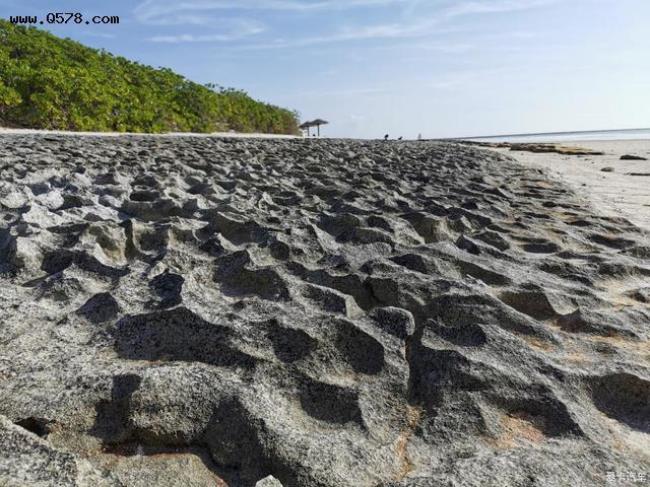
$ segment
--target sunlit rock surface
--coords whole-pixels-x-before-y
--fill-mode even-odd
[[[650,236],[623,219],[599,216],[567,188],[494,152],[443,143],[228,139],[180,137],[77,137],[14,134],[0,136],[0,479],[9,485],[98,486],[139,485],[434,486],[604,485],[609,472],[650,472]]]

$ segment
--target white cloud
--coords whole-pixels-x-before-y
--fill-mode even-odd
[[[269,10],[301,11],[342,10],[366,7],[394,6],[399,5],[404,7],[404,13],[411,15],[428,5],[421,0],[183,0],[145,0],[134,8],[134,14],[137,20],[143,23],[157,25],[166,25],[190,23],[206,23],[212,20],[205,12],[224,10],[256,10],[260,11]],[[449,0],[445,3],[440,1],[436,7],[439,13],[448,18],[462,15],[505,12],[534,8],[559,1],[559,0]]]
[[[231,19],[219,21],[219,32],[217,33],[199,35],[193,34],[165,35],[154,36],[149,38],[149,41],[161,43],[186,43],[209,42],[226,42],[235,41],[250,37],[264,32],[265,26],[259,22],[247,19]]]
[[[448,18],[469,15],[497,13],[501,13],[532,9],[545,6],[552,3],[555,3],[559,0],[494,0],[484,1],[473,0],[458,2],[454,5],[448,8],[445,14]]]
[[[212,11],[227,10],[273,10],[296,11],[337,10],[397,4],[406,4],[416,0],[308,0],[304,1],[292,0],[187,0],[183,1],[167,0],[145,0],[134,9],[135,18],[142,23],[155,25],[196,24],[209,24],[214,19],[205,13]]]
[[[439,9],[427,17],[423,18],[419,16],[414,20],[408,20],[389,24],[369,25],[343,29],[326,35],[293,39],[277,39],[262,45],[258,45],[253,48],[272,48],[295,47],[359,40],[381,39],[417,38],[441,33],[441,25],[455,18],[470,15],[504,13],[538,8],[559,1],[557,0],[485,0],[480,2],[472,1],[452,2],[448,7]],[[440,44],[430,47],[435,50],[446,51],[445,46]],[[455,45],[449,47],[448,51],[466,49],[466,45],[462,47]],[[416,4],[420,0],[414,0],[410,7]]]
[[[392,23],[350,26],[325,34],[308,37],[266,39],[264,43],[251,44],[239,46],[240,49],[270,49],[299,47],[359,40],[420,38],[440,33],[442,24],[448,24],[454,19],[465,16],[505,13],[532,9],[558,2],[558,0],[450,0],[432,9],[430,4],[425,6],[422,0],[315,0],[311,1],[283,0],[190,0],[183,1],[159,0],[146,0],[134,10],[137,19],[142,23],[158,25],[191,24],[203,24],[213,26],[222,21],[211,16],[208,12],[221,9],[240,10],[282,10],[305,11],[321,9],[339,9],[361,7],[375,7],[401,4],[406,17]],[[239,40],[251,35],[261,33],[261,29],[252,28],[223,34],[157,36],[149,39],[158,42],[191,42],[230,41]],[[445,50],[444,46],[438,46],[433,49]],[[421,9],[428,9],[428,15],[422,12]]]

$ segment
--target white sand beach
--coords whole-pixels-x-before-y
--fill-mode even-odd
[[[564,141],[563,145],[577,146],[606,153],[604,155],[582,156],[514,151],[507,149],[492,149],[511,156],[525,165],[547,170],[550,175],[564,181],[573,187],[578,193],[586,198],[601,212],[610,216],[623,216],[635,224],[650,229],[650,161],[619,160],[624,155],[635,155],[650,159],[650,140],[590,141]]]

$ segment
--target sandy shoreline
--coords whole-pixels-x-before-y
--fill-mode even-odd
[[[606,153],[604,155],[582,156],[516,151],[505,149],[492,149],[515,158],[519,162],[527,166],[546,170],[548,174],[568,184],[579,194],[588,199],[597,210],[610,216],[623,216],[635,224],[650,229],[650,144],[650,140],[590,141],[563,141],[562,145],[577,146]],[[645,161],[620,160],[621,156],[627,154],[641,156],[649,159]],[[648,174],[647,176],[629,174]]]

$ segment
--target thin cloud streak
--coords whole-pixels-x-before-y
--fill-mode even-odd
[[[182,2],[163,0],[146,0],[133,10],[136,19],[142,23],[152,25],[177,25],[186,23],[199,24],[208,24],[212,19],[208,17],[189,14],[188,12],[204,12],[226,10],[253,10],[266,11],[273,10],[302,12],[324,10],[346,10],[364,7],[376,7],[397,4],[408,4],[415,0],[325,0],[314,2],[283,0],[191,0]]]
[[[488,2],[470,1],[462,2],[455,6],[450,8],[446,12],[446,16],[451,18],[461,16],[483,14],[502,13],[525,10],[543,7],[553,3],[556,3],[560,0],[497,0]]]
[[[266,30],[266,26],[259,22],[246,19],[238,19],[220,23],[227,28],[224,28],[225,32],[199,35],[192,34],[164,35],[150,37],[148,40],[152,42],[163,43],[183,43],[228,42],[237,41],[260,34]]]
[[[557,0],[493,0],[488,2],[468,1],[460,2],[439,10],[427,18],[411,22],[407,21],[385,24],[350,27],[328,34],[310,37],[269,39],[263,43],[235,46],[239,50],[256,49],[276,49],[302,47],[324,44],[381,39],[400,39],[425,37],[435,33],[434,29],[456,18],[465,16],[504,13],[538,8],[559,1]],[[241,36],[209,34],[198,36],[187,34],[172,36],[159,36],[149,39],[155,42],[205,42],[216,41],[223,42],[240,40],[261,31],[254,31]],[[174,4],[167,13],[184,9],[199,8],[211,9],[218,8],[226,8],[232,2],[211,0],[207,2]],[[346,3],[350,6],[374,6],[392,3],[408,4],[411,8],[419,0],[357,0]],[[331,8],[341,2],[325,1],[303,5],[300,9]],[[195,15],[179,14],[176,20],[184,19],[188,23],[198,23],[201,17]],[[280,8],[291,9],[296,2],[271,2],[275,7],[265,6],[264,8]],[[260,2],[244,2],[237,8],[253,8]],[[156,17],[150,11],[149,20]],[[150,4],[149,0],[137,8]]]

